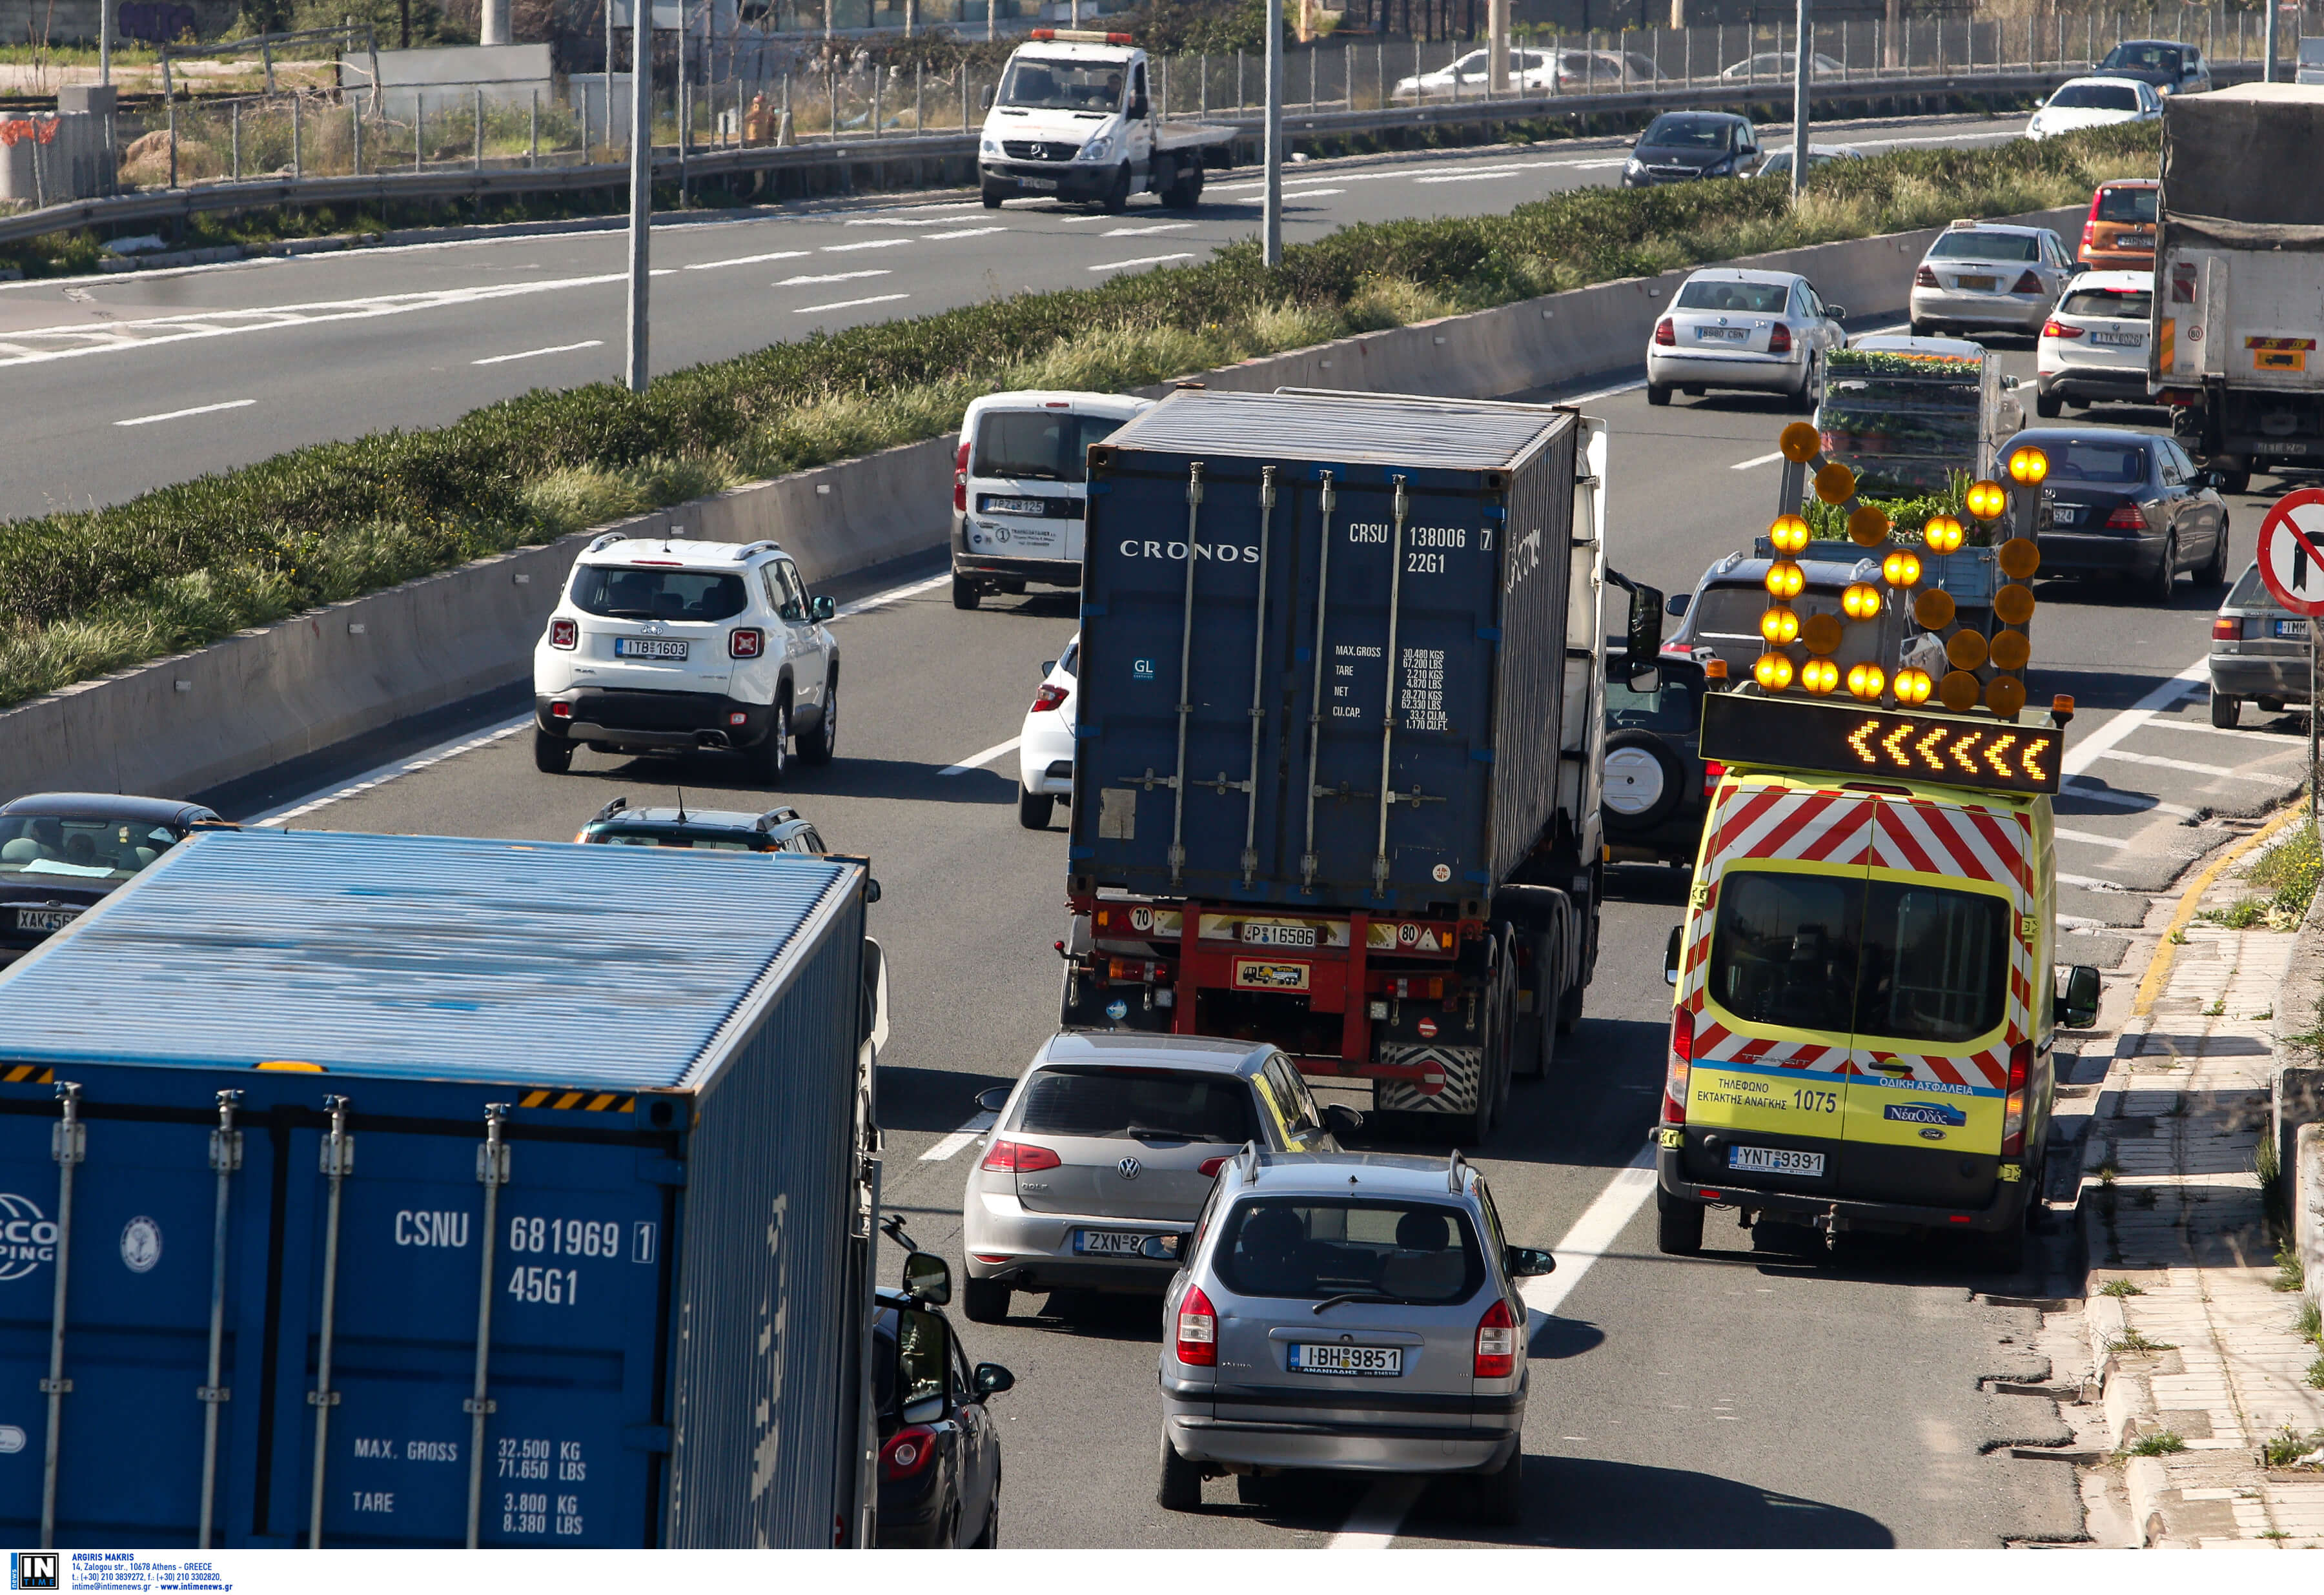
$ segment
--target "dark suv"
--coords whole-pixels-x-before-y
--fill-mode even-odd
[[[1706,676],[1702,659],[1670,654],[1637,665],[1609,641],[1601,802],[1609,861],[1692,865],[1697,853],[1708,794],[1717,771],[1698,755],[1698,739]]]

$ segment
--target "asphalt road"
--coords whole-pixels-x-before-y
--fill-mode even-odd
[[[1515,1241],[1556,1247],[1562,1268],[1533,1286],[1526,1517],[1494,1542],[1580,1546],[1972,1546],[2073,1537],[2082,1524],[2070,1467],[2008,1457],[2005,1442],[2038,1440],[2058,1424],[2047,1401],[1982,1392],[1981,1378],[2030,1377],[2024,1343],[2034,1314],[2008,1299],[2078,1291],[2080,1267],[2056,1219],[2024,1277],[1982,1279],[1954,1257],[1875,1246],[1812,1259],[1759,1249],[1756,1236],[1714,1222],[1700,1258],[1660,1257],[1637,1157],[1655,1110],[1668,1010],[1659,957],[1683,897],[1674,872],[1623,869],[1605,913],[1602,955],[1582,1026],[1549,1083],[1526,1083],[1481,1157]],[[1054,1023],[1065,839],[1015,824],[1011,742],[1038,675],[1075,629],[1069,599],[1037,595],[956,613],[932,564],[887,575],[841,612],[849,708],[840,759],[779,794],[815,816],[835,847],[869,853],[886,892],[872,921],[890,956],[893,1033],[878,1088],[888,1147],[883,1194],[923,1244],[955,1256],[976,1091],[1013,1078]],[[2168,608],[2111,589],[2040,585],[2034,696],[2070,690],[2080,704],[2059,810],[2070,956],[2116,964],[2124,947],[2106,927],[2136,922],[2172,874],[2297,781],[2301,728],[2288,716],[2226,734],[2207,725],[2199,678],[2215,594],[2183,585]],[[1157,1311],[1148,1300],[1019,1296],[1008,1324],[967,1330],[971,1355],[1010,1365],[1019,1384],[1002,1398],[1008,1544],[1259,1547],[1472,1543],[1456,1491],[1320,1484],[1274,1507],[1240,1507],[1230,1480],[1212,1482],[1201,1514],[1164,1515],[1155,1504]],[[567,778],[536,773],[507,700],[426,723],[223,795],[238,814],[304,826],[563,839],[611,796],[662,803],[679,781],[696,806],[765,803],[723,763],[628,761],[584,753]],[[1650,411],[1634,385],[1586,399],[1611,425],[1614,562],[1673,592],[1764,525],[1776,482],[1766,456],[1785,418],[1769,402],[1716,398]],[[2264,501],[2235,502],[2239,568]],[[402,756],[364,770],[399,739]]]
[[[0,455],[0,520],[106,502],[309,443],[443,423],[473,408],[530,390],[621,379],[623,359],[625,234],[601,230],[362,250],[145,273],[0,285],[0,377],[13,398],[7,449]],[[1118,272],[1194,262],[1257,229],[1256,174],[1237,171],[1211,186],[1197,211],[1165,212],[1143,197],[1119,217],[1044,201],[1013,201],[996,214],[959,195],[767,207],[735,218],[666,218],[653,232],[652,370],[659,374],[825,330],[948,309],[1026,290],[1091,285]],[[1500,211],[1550,191],[1616,181],[1626,140],[1596,139],[1299,165],[1286,171],[1286,238],[1299,243],[1352,222]],[[1869,152],[1922,143],[1987,143],[2019,135],[2023,119],[1942,118],[1816,124],[1818,142],[1849,142]]]

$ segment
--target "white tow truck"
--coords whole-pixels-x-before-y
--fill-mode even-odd
[[[989,209],[1011,198],[1042,196],[1100,205],[1120,213],[1134,193],[1152,192],[1169,208],[1190,208],[1199,201],[1206,167],[1231,167],[1236,132],[1229,126],[1166,124],[1149,84],[1149,56],[1126,33],[1038,28],[1011,55],[997,89],[988,91],[979,159],[982,202]]]

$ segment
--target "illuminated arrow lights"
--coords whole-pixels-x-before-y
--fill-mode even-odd
[[[1754,665],[1753,680],[1768,695],[1797,688],[1818,697],[1843,687],[1855,698],[1914,707],[1935,696],[1950,711],[1963,714],[1981,701],[1997,717],[2013,722],[2025,705],[2021,673],[2031,655],[2025,629],[2036,604],[2027,583],[2039,567],[2039,550],[2029,539],[2015,536],[2000,544],[1996,559],[2007,582],[1995,593],[1990,610],[2002,627],[1991,636],[1958,627],[1957,605],[1950,593],[1934,587],[1914,595],[1924,575],[1923,555],[1949,556],[1963,548],[1967,531],[1959,519],[1941,513],[1926,521],[1918,549],[1895,544],[1889,518],[1877,505],[1858,502],[1856,476],[1845,464],[1825,458],[1817,428],[1802,421],[1784,428],[1778,443],[1784,460],[1807,468],[1818,501],[1847,511],[1848,537],[1880,562],[1880,583],[1853,582],[1841,594],[1841,608],[1849,621],[1877,622],[1893,603],[1909,603],[1913,621],[1925,632],[1944,636],[1947,669],[1940,681],[1921,668],[1904,665],[1889,677],[1880,665],[1863,661],[1842,670],[1833,659],[1845,637],[1843,622],[1831,613],[1799,614],[1792,605],[1806,584],[1798,558],[1810,542],[1810,527],[1800,514],[1784,512],[1768,527],[1774,554],[1765,580],[1770,601],[1759,624],[1766,650]],[[2011,490],[1997,481],[1978,481],[1967,491],[1967,508],[1978,522],[1994,522],[2011,510]],[[2037,489],[2050,465],[2042,450],[2029,447],[2015,450],[2008,462],[2010,480],[2023,489]],[[1941,751],[1913,743],[1919,768],[1945,768]],[[1917,762],[1879,741],[1899,769]],[[1805,661],[1794,660],[1794,645],[1805,650]],[[1997,744],[1982,750],[1989,758],[2000,751]]]

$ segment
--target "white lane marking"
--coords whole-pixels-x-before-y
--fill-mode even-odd
[[[1014,737],[974,754],[962,761],[941,770],[938,775],[945,777],[954,776],[981,768],[1019,747],[1021,737]]]
[[[2163,801],[2146,794],[2111,788],[2097,779],[2086,776],[2069,775],[2062,778],[2061,788],[2072,788],[2069,795],[2080,799],[2135,810],[2169,814],[2183,818],[2192,818],[2196,812],[2190,807]]]
[[[2155,716],[2156,713],[2209,683],[2209,654],[2204,655],[2150,691],[2129,709],[2122,712],[2070,748],[2061,764],[2062,774],[2070,779],[2089,769],[2094,761]]]
[[[698,271],[763,263],[775,261],[803,257],[811,252],[803,250],[783,250],[686,265],[681,269],[687,271]]]
[[[271,811],[245,824],[259,827],[280,827],[317,810],[361,795],[391,781],[516,735],[533,724],[533,715],[528,710],[524,715],[479,734],[473,734],[438,745],[417,755],[378,767],[351,783],[333,788],[327,794]]]
[[[2152,724],[2157,729],[2185,731],[2267,742],[2280,749],[2290,749],[2298,747],[2296,740],[2286,734],[2230,727],[2215,726],[2204,722],[2171,717],[2157,717]]]
[[[253,399],[235,400],[115,421],[115,427],[134,427],[252,406],[258,402]]]
[[[1419,1496],[1423,1481],[1416,1477],[1390,1477],[1375,1481],[1365,1493],[1340,1532],[1334,1534],[1326,1549],[1336,1551],[1385,1550],[1391,1545],[1402,1523]]]
[[[840,606],[834,619],[843,620],[882,608],[898,602],[949,585],[952,578],[948,573],[903,585]]]
[[[1310,188],[1285,190],[1285,198],[1316,198],[1336,195],[1345,192],[1344,189],[1337,187]]]
[[[847,219],[845,226],[923,226],[938,213],[954,210],[977,208],[981,203],[978,199],[926,205],[881,212],[878,215]]]
[[[867,297],[812,306],[798,308],[793,313],[805,314],[840,309],[902,300],[909,297],[909,293],[899,292]]]
[[[1781,460],[1784,456],[1780,450],[1775,452],[1764,455],[1734,464],[1729,469],[1739,471],[1752,468]]]
[[[472,365],[483,366],[546,355],[603,346],[603,340],[592,339],[566,345],[549,346],[516,353],[472,360]]]
[[[1187,252],[1091,265],[1084,269],[1092,272],[1111,271],[1153,265],[1194,258],[1192,252]]]
[[[2054,826],[2053,834],[2057,839],[2111,848],[2121,848],[2131,844],[2129,839],[2113,837],[2062,826]]]
[[[1197,224],[1192,222],[1174,222],[1142,226],[1130,226],[1111,228],[1101,235],[1106,237],[1137,236],[1192,228]]]
[[[981,1112],[958,1129],[945,1136],[919,1156],[922,1161],[946,1161],[973,1142],[992,1127],[998,1115]]]
[[[922,242],[945,241],[970,238],[1010,231],[1009,227],[999,226],[971,227],[925,235],[921,238]]]
[[[1494,180],[1521,173],[1527,168],[1514,165],[1490,168],[1456,174],[1416,178],[1415,182],[1419,185],[1441,184]]]
[[[2059,884],[2107,893],[2120,893],[2128,890],[2119,883],[2109,880],[2060,871],[2055,878]]]
[[[909,246],[918,241],[910,238],[881,238],[853,243],[822,246],[824,253],[844,253],[890,247]]]
[[[2108,749],[2100,752],[2098,757],[2132,763],[2220,778],[2230,778],[2257,780],[2272,780],[2277,779],[2277,772],[2244,770],[2212,764],[2135,752],[2118,749]]]
[[[852,272],[825,274],[798,274],[774,282],[770,286],[780,287],[821,284],[872,278],[893,273],[888,269],[867,269]]]
[[[1528,1308],[1528,1339],[1541,1318],[1552,1317],[1597,1259],[1605,1255],[1655,1190],[1655,1144],[1650,1140],[1618,1171],[1552,1249],[1559,1261],[1556,1272],[1520,1281],[1519,1291]],[[1378,1488],[1365,1498],[1329,1544],[1332,1549],[1387,1548],[1417,1494],[1417,1484],[1388,1515],[1389,1501]]]

